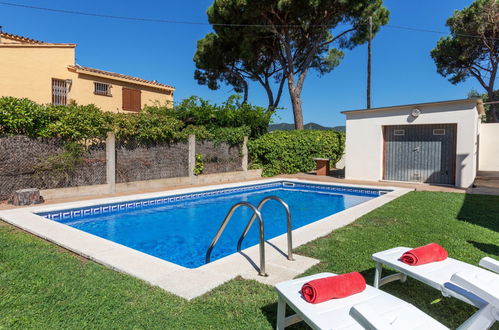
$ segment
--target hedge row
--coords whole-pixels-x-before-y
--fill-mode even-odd
[[[287,174],[312,171],[315,167],[315,163],[312,158],[316,157],[321,158],[331,158],[333,163],[338,162],[344,153],[345,137],[344,133],[335,131],[322,131],[307,130],[303,131],[276,131],[264,135],[256,139],[249,141],[248,146],[253,168],[263,168],[263,176],[271,176],[279,174]]]
[[[212,104],[197,97],[192,97],[173,107],[157,106],[144,108],[140,113],[134,114],[115,113],[105,112],[93,105],[82,105],[72,104],[65,106],[41,105],[27,99],[20,99],[9,97],[2,97],[0,101],[0,135],[25,135],[30,137],[59,138],[68,142],[77,142],[96,139],[104,139],[108,131],[114,131],[121,142],[171,142],[186,139],[188,135],[193,133],[197,135],[199,139],[206,139],[234,144],[240,143],[245,135],[257,137],[265,132],[269,123],[271,114],[263,108],[239,103],[238,97],[230,97],[228,101],[221,105]]]

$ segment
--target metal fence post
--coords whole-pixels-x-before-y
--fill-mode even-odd
[[[248,172],[248,150],[247,146],[248,140],[248,136],[245,136],[243,141],[242,148],[242,170],[246,172],[247,170]]]
[[[115,140],[115,136],[114,132],[108,132],[106,140],[106,180],[110,194],[116,192],[116,157]]]

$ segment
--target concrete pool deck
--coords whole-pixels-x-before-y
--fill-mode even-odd
[[[282,181],[283,177],[270,179],[254,180],[238,183],[192,187],[181,189],[173,189],[157,192],[109,197],[99,199],[81,200],[62,203],[49,203],[42,205],[0,211],[0,218],[13,225],[78,254],[115,270],[129,274],[186,299],[193,299],[238,276],[271,285],[294,278],[319,262],[319,260],[294,254],[294,261],[287,260],[285,252],[287,244],[286,234],[268,240],[265,246],[266,258],[266,270],[268,277],[258,276],[259,252],[258,246],[254,246],[194,269],[189,269],[138,251],[114,242],[87,233],[61,223],[38,216],[33,212],[44,212],[104,204],[159,197],[184,193],[192,193],[215,189],[237,187],[254,184]],[[330,233],[334,230],[351,223],[363,215],[407,193],[414,189],[388,186],[383,187],[392,191],[297,229],[293,230],[293,249]],[[381,188],[376,186],[327,183],[321,180],[320,184],[357,188]],[[287,178],[286,180],[304,183],[318,183],[317,181]]]

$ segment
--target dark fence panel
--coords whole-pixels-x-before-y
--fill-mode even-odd
[[[70,157],[66,157],[66,151],[62,142],[56,139],[43,139],[29,138],[25,136],[0,137],[0,199],[7,199],[15,190],[27,188],[36,188],[43,189],[58,188],[100,184],[106,183],[106,172],[105,149],[104,143],[95,143],[89,144],[78,162],[71,161]]]
[[[173,144],[161,143],[149,145],[126,145],[118,143],[116,147],[116,182],[119,183],[166,178],[181,177],[188,176],[188,143],[179,143]]]
[[[230,145],[226,143],[215,144],[214,142],[208,141],[198,141],[196,144],[196,154],[203,154],[204,168],[203,174],[219,173],[235,171],[242,171],[242,160],[241,147],[238,145]]]

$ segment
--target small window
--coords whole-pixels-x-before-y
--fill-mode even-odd
[[[395,130],[394,131],[394,136],[404,136],[405,134],[405,130],[403,129],[397,129]]]
[[[433,129],[433,135],[444,135],[446,134],[446,130],[444,129]]]
[[[67,81],[65,80],[57,79],[53,78],[52,81],[52,104],[55,105],[66,105],[67,103],[68,90]]]
[[[104,83],[94,82],[94,94],[107,96],[111,96],[111,89],[112,85]]]

